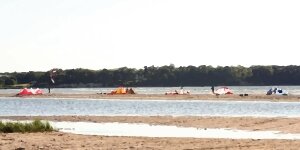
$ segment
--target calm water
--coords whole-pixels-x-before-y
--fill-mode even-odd
[[[218,138],[241,139],[277,139],[296,140],[300,140],[300,134],[283,133],[279,131],[256,131],[242,130],[227,128],[205,128],[185,127],[181,127],[169,125],[153,125],[141,123],[122,123],[114,122],[108,123],[78,122],[58,122],[48,121],[54,128],[59,130],[60,132],[64,132],[85,135],[93,135],[116,136],[124,136],[147,137],[175,137],[206,138]],[[13,120],[8,120],[4,119],[2,122],[17,122]],[[16,121],[19,122],[32,122],[29,120],[25,121]]]
[[[248,102],[234,101],[199,101],[177,100],[172,101],[154,100],[145,100],[141,101],[137,100],[90,100],[70,99],[66,100],[60,99],[44,99],[22,98],[0,98],[0,115],[5,116],[14,116],[25,115],[29,116],[48,115],[86,115],[109,116],[167,116],[165,115],[174,116],[232,116],[277,117],[300,117],[300,102],[266,102],[262,101],[258,102],[246,101]]]
[[[250,94],[265,94],[270,88],[275,87],[279,87],[283,89],[283,90],[287,90],[290,94],[299,95],[300,95],[300,86],[227,86],[232,89],[235,94],[247,93]],[[52,93],[81,93],[97,93],[104,92],[106,93],[111,91],[115,89],[116,88],[53,88],[55,89],[51,89]],[[137,93],[142,94],[163,94],[169,91],[172,91],[177,90],[181,87],[136,87],[134,88],[133,88]],[[210,87],[184,87],[185,90],[190,90],[191,94],[207,94],[211,92],[211,91]],[[17,89],[0,89],[0,93],[4,93],[15,94],[19,92],[21,90]],[[44,89],[45,92],[47,92],[47,89]]]
[[[139,124],[131,123],[102,123],[80,122],[50,122],[53,126],[60,129],[60,131],[65,132],[78,134],[91,135],[119,136],[132,136],[155,137],[181,137],[204,138],[219,138],[242,139],[290,139],[294,140],[296,139],[300,139],[300,134],[287,134],[281,133],[277,131],[251,131],[231,129],[227,129],[219,128],[220,129],[209,128],[205,129],[189,127],[183,127],[160,125]]]

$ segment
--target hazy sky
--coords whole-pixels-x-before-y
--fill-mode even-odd
[[[300,65],[299,55],[300,51],[300,0],[294,0],[115,0],[111,1],[107,0],[0,0],[0,72],[25,71],[45,71],[54,68],[70,69],[75,68],[101,69],[106,68],[130,67],[139,68],[152,65],[159,66],[172,64],[176,66],[201,65],[223,66],[228,65],[241,65],[245,66],[256,65]]]

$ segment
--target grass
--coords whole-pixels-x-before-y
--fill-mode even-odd
[[[40,120],[34,120],[34,121],[29,123],[13,122],[8,122],[2,123],[4,122],[0,121],[0,133],[6,133],[23,132],[21,133],[30,132],[49,132],[54,131],[54,128],[50,125],[48,121],[44,122],[43,122]]]

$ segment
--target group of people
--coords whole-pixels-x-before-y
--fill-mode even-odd
[[[268,90],[266,95],[270,95],[274,94],[279,95],[288,95],[288,92],[279,88],[275,87],[276,88],[272,88]]]
[[[127,89],[129,88],[126,88],[126,94],[135,94],[134,90],[131,88]]]

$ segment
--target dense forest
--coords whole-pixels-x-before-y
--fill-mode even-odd
[[[250,66],[252,67],[235,66],[215,67],[202,65],[197,67],[196,66],[176,67],[172,65],[158,67],[152,66],[146,66],[142,69],[137,69],[124,67],[116,69],[104,69],[98,70],[80,69],[72,69],[66,70],[58,69],[54,77],[55,83],[50,82],[50,71],[46,72],[24,72],[0,73],[0,88],[16,88],[24,86],[37,87],[48,87],[49,83],[56,87],[105,87],[128,86],[134,87],[135,86],[200,86],[243,85],[300,85],[300,66],[296,66],[292,65],[288,66]]]

